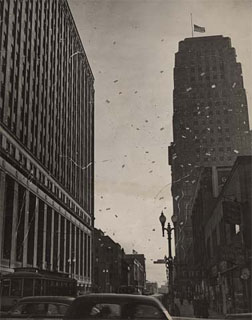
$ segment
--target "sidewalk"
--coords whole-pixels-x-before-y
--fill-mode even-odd
[[[184,300],[182,306],[180,303],[179,299],[175,298],[175,302],[179,308],[180,310],[180,316],[183,317],[190,317],[195,318],[194,316],[194,312],[192,302],[190,305],[189,303],[186,299]],[[212,310],[209,310],[209,319],[224,319],[224,315],[222,314],[220,314]]]

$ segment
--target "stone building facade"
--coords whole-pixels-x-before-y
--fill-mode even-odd
[[[1,274],[12,272],[15,267],[37,267],[41,269],[72,275],[85,290],[91,286],[91,260],[94,211],[94,78],[67,2],[66,0],[2,0],[0,4],[0,18],[1,22],[0,37],[0,179],[0,250]]]

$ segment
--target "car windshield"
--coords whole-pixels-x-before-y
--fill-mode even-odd
[[[67,318],[84,319],[90,319],[94,318],[105,319],[160,319],[164,320],[167,319],[163,311],[156,306],[142,303],[126,303],[122,304],[112,303],[94,303],[90,302],[86,304],[84,303],[77,305],[73,306],[70,311],[67,315]]]
[[[36,302],[30,303],[26,302],[28,303],[21,303],[14,307],[9,313],[11,315],[16,315],[14,316],[23,315],[28,315],[53,316],[61,316],[65,314],[68,308],[68,305],[60,303],[46,302]]]

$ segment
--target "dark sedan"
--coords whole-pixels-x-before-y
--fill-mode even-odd
[[[41,318],[39,319],[58,318],[63,318],[68,308],[72,302],[75,298],[74,297],[54,296],[35,296],[31,297],[27,297],[20,299],[16,305],[9,311],[5,315],[1,315],[1,320],[5,318],[12,319],[21,319],[19,318],[25,319],[27,318],[32,319]]]
[[[167,320],[172,320],[172,319],[162,304],[155,298],[146,296],[125,294],[90,294],[76,298],[76,299],[69,308],[64,319],[97,319],[95,318],[104,319],[133,319],[150,320],[154,319]]]

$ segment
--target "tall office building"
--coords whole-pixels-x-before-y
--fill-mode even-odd
[[[191,215],[194,193],[200,173],[200,167],[222,167],[222,170],[231,167],[237,156],[251,153],[250,137],[246,94],[243,83],[241,64],[236,62],[236,54],[229,38],[221,36],[210,36],[206,37],[188,38],[179,43],[179,49],[175,57],[173,102],[174,106],[173,123],[173,132],[174,140],[169,148],[169,161],[172,171],[172,191],[175,222],[175,238],[177,269],[182,271],[192,264],[192,238]]]
[[[11,272],[16,267],[36,267],[40,269],[70,274],[77,279],[80,285],[87,288],[91,285],[91,250],[94,213],[94,78],[67,2],[66,0],[2,0],[0,4],[0,153],[0,241],[1,274]]]

